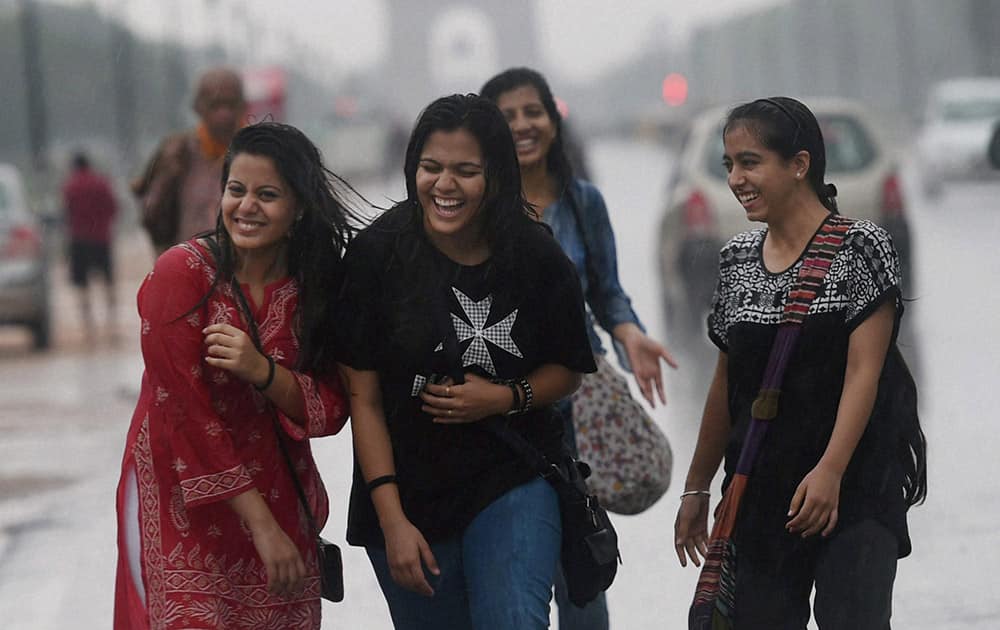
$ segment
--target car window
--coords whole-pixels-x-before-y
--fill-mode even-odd
[[[7,219],[10,212],[10,194],[5,184],[0,180],[0,221]]]
[[[826,150],[827,164],[826,173],[839,173],[859,171],[869,166],[874,160],[876,156],[875,148],[869,135],[856,119],[846,116],[818,116]]]
[[[723,134],[724,125],[720,124],[718,127],[710,136],[708,151],[706,151],[707,166],[706,171],[713,177],[720,180],[727,180],[728,174],[723,164],[724,149]]]
[[[1000,118],[1000,99],[987,99],[956,100],[943,102],[941,108],[941,119],[956,122],[982,120],[992,120]]]

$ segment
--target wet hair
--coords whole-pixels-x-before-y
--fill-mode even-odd
[[[561,190],[570,184],[573,176],[573,171],[565,148],[562,117],[557,107],[551,90],[544,76],[532,69],[524,67],[516,67],[504,71],[488,80],[481,88],[480,94],[496,104],[502,94],[526,86],[535,88],[543,105],[557,132],[546,157],[547,170],[557,179]]]
[[[297,281],[298,303],[294,325],[301,349],[297,363],[297,368],[323,373],[334,368],[330,336],[333,326],[333,303],[343,278],[343,253],[361,220],[357,199],[362,199],[345,181],[325,167],[320,153],[313,143],[294,126],[273,122],[262,122],[242,128],[236,133],[226,153],[222,169],[221,186],[224,191],[234,159],[242,154],[269,158],[277,172],[293,193],[298,215],[290,231],[287,249],[287,272]],[[232,282],[235,266],[235,250],[224,223],[220,206],[215,231],[201,234],[215,259],[217,271],[213,286],[197,308],[204,302],[220,282]]]
[[[393,231],[391,253],[384,262],[384,271],[404,279],[397,283],[405,288],[404,294],[397,294],[387,287],[381,299],[392,303],[393,321],[388,332],[395,342],[410,348],[419,348],[431,336],[440,333],[432,329],[435,315],[429,308],[440,309],[440,304],[428,301],[428,297],[445,295],[444,287],[455,280],[441,264],[442,258],[424,231],[423,210],[418,197],[416,178],[422,152],[430,136],[436,132],[466,131],[477,140],[481,154],[486,189],[479,212],[483,219],[484,236],[490,249],[489,259],[485,262],[484,279],[487,291],[518,303],[530,288],[531,256],[524,252],[532,230],[547,230],[523,196],[518,159],[509,126],[499,109],[489,100],[473,94],[456,94],[436,99],[422,111],[410,135],[405,155],[404,170],[407,198],[398,203],[368,229]]]
[[[523,197],[518,159],[509,126],[498,108],[490,101],[474,94],[462,95],[457,94],[436,99],[422,112],[410,136],[405,157],[404,168],[408,203],[422,216],[423,210],[417,197],[416,176],[422,151],[430,135],[439,131],[448,132],[461,129],[470,133],[478,143],[482,158],[486,187],[481,209],[486,239],[491,253],[486,281],[499,285],[503,281],[495,269],[510,269],[522,263],[517,253],[520,243],[517,235],[524,229],[536,227],[538,217]]]
[[[801,102],[790,97],[774,96],[742,104],[732,109],[727,116],[723,130],[723,135],[733,128],[742,126],[768,149],[789,160],[802,150],[810,154],[810,163],[807,174],[807,180],[820,201],[831,212],[837,213],[836,186],[824,182],[826,165],[825,143],[818,122],[812,112]]]

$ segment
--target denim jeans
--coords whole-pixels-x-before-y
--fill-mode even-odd
[[[398,630],[525,630],[547,628],[549,624],[549,602],[560,550],[561,522],[555,492],[547,482],[539,478],[515,488],[499,498],[482,511],[458,538],[432,544],[431,549],[442,573],[438,577],[425,572],[435,594],[430,598],[402,588],[391,577],[384,548],[368,547],[367,551],[388,604],[394,627]]]

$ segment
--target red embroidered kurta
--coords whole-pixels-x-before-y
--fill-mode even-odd
[[[204,326],[223,322],[246,330],[234,295],[224,282],[198,310],[186,314],[207,293],[215,273],[210,254],[200,245],[190,241],[170,249],[162,255],[138,292],[144,372],[139,400],[128,432],[117,502],[119,515],[119,559],[116,585],[115,628],[131,630],[185,628],[315,629],[320,627],[320,589],[315,544],[278,443],[270,407],[252,385],[205,363]],[[293,371],[303,395],[308,418],[300,423],[278,413],[286,444],[320,528],[328,514],[327,496],[312,456],[307,438],[335,433],[343,427],[349,412],[346,397],[335,373],[321,379]],[[266,571],[253,545],[249,530],[225,500],[251,489],[259,490],[283,530],[295,541],[310,571],[304,592],[288,598],[268,594]],[[264,304],[253,305],[263,350],[285,368],[293,368],[299,344],[290,326],[297,307],[297,284],[290,278],[268,285]],[[126,486],[132,472],[136,481],[141,581],[131,573],[126,544]]]

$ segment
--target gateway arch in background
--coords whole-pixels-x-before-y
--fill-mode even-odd
[[[420,110],[435,98],[446,94],[474,92],[492,75],[505,68],[518,65],[537,65],[537,56],[535,14],[535,0],[470,0],[463,2],[443,0],[388,0],[386,4],[391,27],[386,62],[380,80],[380,87],[385,90],[386,103],[397,115],[409,121],[413,121]]]

